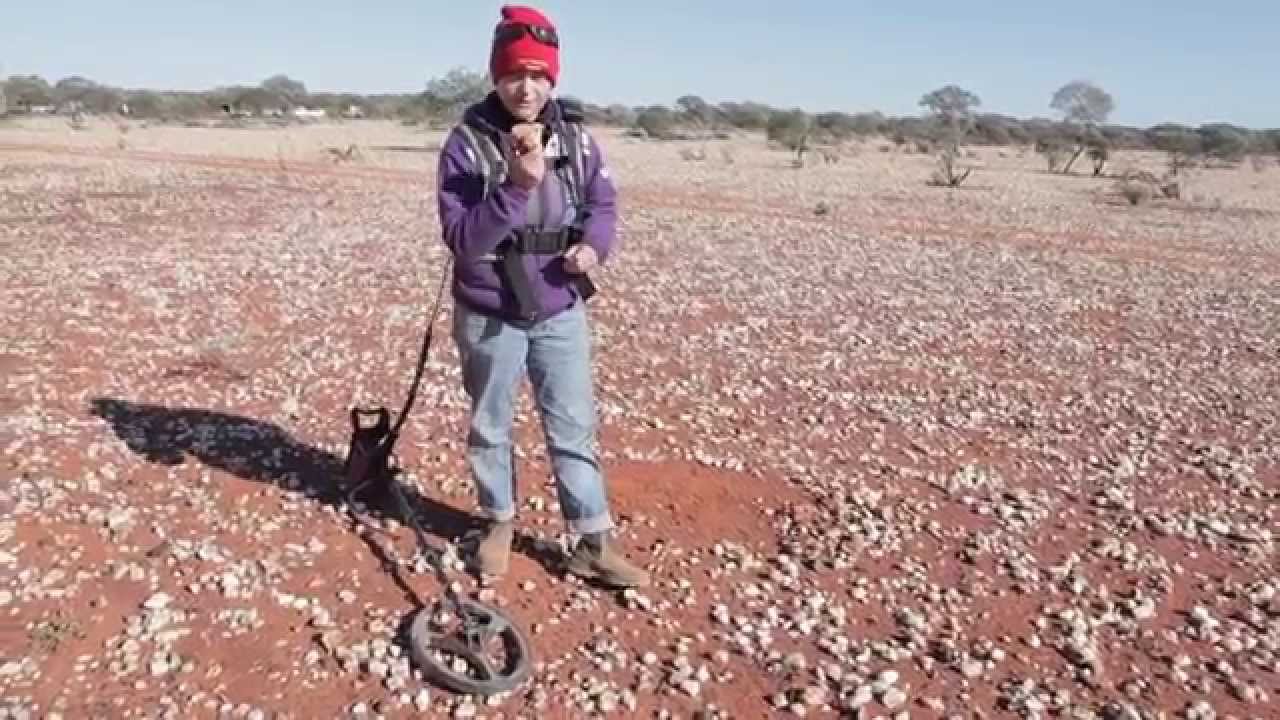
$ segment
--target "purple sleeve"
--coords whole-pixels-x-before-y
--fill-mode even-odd
[[[437,180],[438,209],[444,241],[459,261],[473,261],[492,252],[520,220],[529,199],[529,192],[507,181],[496,187],[487,198],[483,198],[483,181],[468,153],[460,133],[454,131],[448,137],[439,157]]]
[[[586,217],[583,228],[584,241],[591,245],[596,251],[601,263],[605,262],[616,247],[617,205],[617,190],[611,178],[601,146],[596,142],[594,137],[587,134],[589,153],[585,160],[586,188],[584,195]]]

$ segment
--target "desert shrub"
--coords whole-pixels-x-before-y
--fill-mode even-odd
[[[1200,137],[1201,152],[1206,156],[1225,163],[1236,163],[1242,161],[1252,144],[1252,137],[1248,130],[1225,124],[1211,124],[1201,126],[1197,132]]]
[[[1149,184],[1135,179],[1126,179],[1121,181],[1118,187],[1118,193],[1132,205],[1137,206],[1149,200],[1152,195],[1152,190]]]
[[[706,160],[706,153],[705,148],[683,148],[680,152],[681,158],[687,162],[701,162]]]
[[[1105,140],[1110,149],[1143,149],[1148,148],[1144,131],[1138,128],[1114,126],[1099,127],[1098,131]]]
[[[854,116],[840,112],[828,112],[815,115],[813,119],[814,132],[821,133],[824,137],[825,141],[835,143],[846,141],[857,134],[859,125]]]
[[[973,127],[969,133],[969,138],[976,142],[990,145],[1005,146],[1018,141],[1015,137],[1015,132],[1025,140],[1025,133],[1020,132],[1017,119],[991,114],[983,114],[976,117]]]
[[[885,131],[886,125],[886,118],[881,112],[869,112],[867,113],[858,113],[853,116],[853,130],[856,135],[866,137],[881,134]]]
[[[752,102],[739,103],[735,102],[723,102],[718,107],[718,111],[725,121],[737,128],[744,130],[758,130],[766,128],[772,111],[768,106],[760,103]]]
[[[1259,151],[1265,153],[1275,153],[1280,154],[1280,129],[1269,129],[1271,130],[1260,131],[1258,141]]]
[[[1012,124],[1007,129],[1009,140],[1006,144],[1013,145],[1030,145],[1034,143],[1035,137],[1021,124]]]
[[[1181,200],[1182,196],[1181,185],[1178,179],[1170,174],[1160,177],[1146,171],[1131,171],[1123,174],[1116,182],[1116,189],[1118,193],[1132,204],[1136,205],[1157,197],[1162,197],[1169,200]]]
[[[701,128],[711,128],[721,121],[722,115],[717,108],[712,106],[699,96],[695,95],[684,95],[676,100],[677,116],[682,123],[691,126]]]
[[[488,94],[488,82],[485,75],[478,71],[460,67],[456,67],[449,70],[445,75],[430,79],[421,97],[421,103],[428,114],[433,117],[446,119],[452,122],[459,117],[468,106],[483,99]],[[262,89],[276,96],[288,98],[291,93],[296,93],[301,90],[297,87],[289,88],[286,82],[273,85],[269,79],[263,83]]]
[[[1155,148],[1168,154],[1168,165],[1171,174],[1175,176],[1181,171],[1192,166],[1195,158],[1203,153],[1203,142],[1200,134],[1188,127],[1169,123],[1155,126],[1149,129],[1146,134],[1150,145]]]
[[[1047,137],[1039,140],[1035,146],[1035,152],[1045,157],[1050,173],[1056,173],[1062,168],[1073,151],[1073,147],[1069,140],[1061,137]]]
[[[336,147],[328,147],[326,150],[332,162],[336,163],[353,162],[359,162],[364,159],[363,154],[358,146],[354,144],[348,144],[346,148]]]
[[[766,136],[769,141],[776,143],[800,156],[807,150],[813,126],[811,118],[798,108],[790,111],[776,112],[770,117],[766,130]]]
[[[935,186],[957,188],[969,178],[973,171],[973,167],[961,168],[958,162],[961,155],[958,145],[946,145],[937,157],[938,169],[934,172],[928,184]]]
[[[660,140],[668,140],[676,138],[674,113],[668,108],[661,106],[653,106],[641,110],[636,116],[635,126],[644,131],[647,137]]]

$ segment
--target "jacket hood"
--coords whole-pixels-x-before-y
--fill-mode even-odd
[[[470,106],[464,113],[463,120],[473,126],[495,133],[509,133],[516,120],[502,103],[496,92],[492,90],[483,100]],[[563,116],[559,99],[554,97],[547,101],[537,120],[549,129],[558,125]]]

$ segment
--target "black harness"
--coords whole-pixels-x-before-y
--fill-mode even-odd
[[[538,301],[524,263],[524,255],[558,256],[582,241],[582,230],[572,226],[555,230],[537,230],[526,228],[516,229],[500,246],[495,254],[499,267],[499,272],[512,294],[518,315],[525,320],[533,320],[542,309]],[[597,292],[594,284],[586,274],[573,275],[571,281],[577,294],[586,302]]]
[[[574,106],[556,99],[549,125],[565,151],[555,163],[554,169],[567,189],[575,218],[570,225],[552,230],[535,227],[517,228],[495,248],[491,261],[498,263],[498,272],[510,292],[516,315],[527,321],[533,320],[542,311],[524,264],[524,255],[559,256],[583,240],[582,225],[585,219],[583,148],[581,134],[582,115]],[[489,129],[464,120],[459,129],[475,155],[478,168],[484,182],[484,198],[506,178],[506,163]],[[597,288],[589,277],[585,273],[572,275],[571,282],[575,292],[584,302],[597,294]]]

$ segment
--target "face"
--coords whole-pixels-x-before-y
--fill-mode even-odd
[[[535,121],[550,97],[552,85],[547,74],[540,69],[530,67],[506,75],[496,80],[495,87],[498,95],[507,110],[517,119],[526,122]]]

